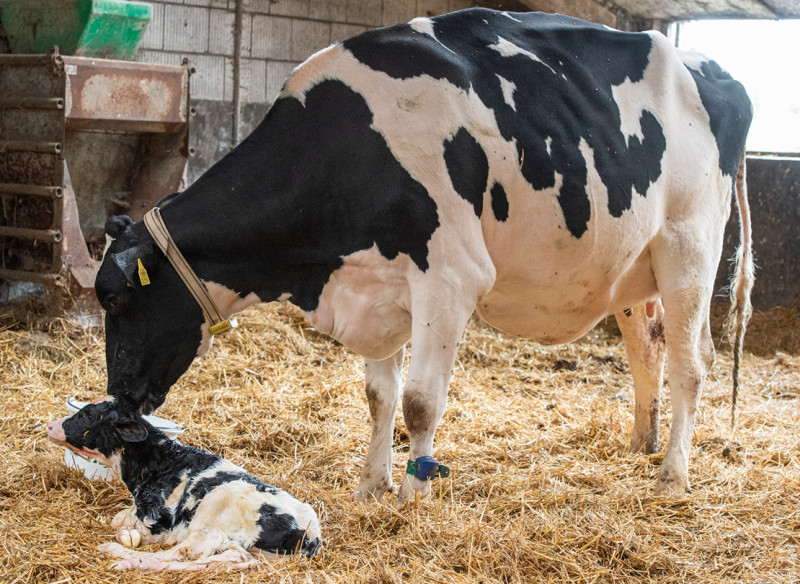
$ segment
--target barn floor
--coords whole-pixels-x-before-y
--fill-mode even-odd
[[[318,509],[327,548],[320,561],[294,559],[264,564],[259,570],[208,575],[118,574],[96,546],[111,539],[110,518],[130,500],[122,483],[91,482],[62,464],[63,453],[45,439],[45,423],[65,414],[64,402],[72,395],[87,399],[102,395],[106,384],[102,328],[85,329],[68,320],[22,317],[0,312],[0,441],[4,446],[0,476],[0,583],[224,582],[483,583],[493,582],[784,583],[800,581],[800,349],[790,342],[798,329],[792,315],[752,326],[751,351],[746,354],[736,436],[728,434],[731,362],[723,345],[703,396],[690,462],[694,493],[681,498],[655,497],[652,489],[662,455],[628,455],[626,448],[632,422],[633,394],[621,339],[611,330],[599,329],[578,343],[553,349],[500,335],[474,320],[466,333],[434,454],[453,469],[452,477],[436,484],[433,500],[399,507],[392,496],[374,505],[351,501],[367,447],[369,416],[363,389],[363,366],[359,358],[315,333],[291,307],[272,304],[244,312],[239,330],[218,339],[213,350],[181,378],[158,414],[188,427],[182,441],[221,453],[267,481],[286,489]],[[399,483],[408,435],[398,413],[394,480]],[[669,424],[669,398],[664,397],[661,432],[665,443]]]

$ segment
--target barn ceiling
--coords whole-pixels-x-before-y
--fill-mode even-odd
[[[767,19],[800,17],[800,0],[599,0],[598,3],[612,9],[620,10],[635,20],[666,20],[671,21],[701,18],[767,18]]]

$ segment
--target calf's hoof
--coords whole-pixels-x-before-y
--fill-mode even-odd
[[[135,529],[129,530],[124,528],[117,531],[116,537],[118,542],[124,546],[130,548],[137,548],[141,544],[142,538],[140,532]]]

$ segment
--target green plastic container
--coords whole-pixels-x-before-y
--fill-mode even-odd
[[[152,7],[147,3],[118,0],[0,0],[3,25],[7,33],[12,52],[18,54],[44,54],[54,45],[58,45],[60,54],[114,59],[133,60],[139,43],[152,16]]]

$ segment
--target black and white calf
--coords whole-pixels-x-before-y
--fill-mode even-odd
[[[120,569],[165,570],[196,570],[224,563],[240,568],[255,564],[257,560],[248,550],[265,552],[270,555],[300,554],[316,558],[322,547],[319,523],[314,510],[282,490],[259,481],[241,468],[214,454],[174,441],[152,426],[137,412],[112,400],[87,405],[74,415],[48,424],[48,437],[54,442],[108,466],[116,471],[134,497],[134,506],[118,513],[112,521],[118,543],[104,544],[99,548],[122,559],[115,566]],[[149,553],[129,549],[152,543],[175,544],[170,550]]]
[[[636,404],[631,450],[657,450],[660,393],[667,354],[672,408],[671,434],[659,475],[658,490],[682,493],[689,488],[688,463],[696,411],[714,353],[709,326],[709,309],[735,177],[741,166],[752,110],[744,88],[710,59],[677,51],[660,32],[628,33],[558,15],[472,9],[364,33],[318,52],[293,72],[265,118],[250,136],[187,189],[161,202],[161,216],[177,247],[209,291],[224,318],[256,302],[288,300],[301,308],[315,327],[366,358],[366,391],[372,418],[372,437],[356,496],[370,499],[391,490],[393,422],[400,395],[404,346],[413,341],[402,401],[412,462],[431,455],[462,333],[473,311],[497,329],[550,345],[580,338],[608,315],[615,314],[624,336],[634,380]],[[112,242],[96,279],[96,293],[106,312],[108,392],[149,413],[162,404],[171,385],[212,342],[211,324],[144,224],[116,216],[106,226]],[[743,180],[736,195],[742,224],[742,245],[733,288],[735,337],[739,346],[748,314],[752,269],[749,216]],[[398,495],[402,499],[429,488],[417,475],[406,473]],[[139,263],[149,274],[149,284],[137,275]]]

